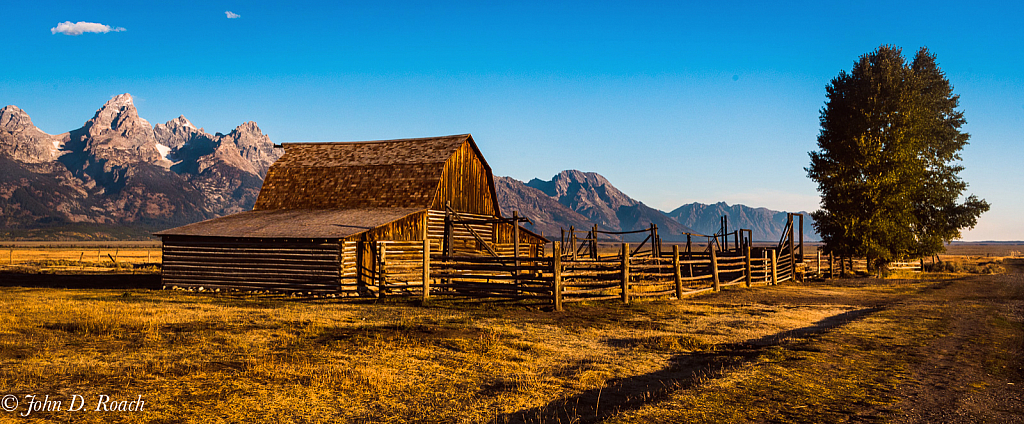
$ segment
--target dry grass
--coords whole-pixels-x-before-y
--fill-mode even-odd
[[[177,291],[131,291],[4,288],[0,308],[0,385],[8,393],[95,397],[101,394],[132,399],[141,394],[148,405],[142,413],[48,414],[52,420],[182,421],[327,422],[484,422],[513,416],[518,411],[542,407],[552,401],[603,387],[611,380],[660,371],[681,353],[713,351],[718,346],[766,337],[809,324],[852,309],[841,305],[782,306],[657,302],[635,305],[585,306],[564,315],[506,307],[437,303],[428,308],[398,303],[370,305],[332,302],[325,299],[292,300],[271,296],[201,295]]]
[[[162,254],[159,246],[155,247],[127,245],[123,246],[109,244],[105,245],[71,247],[23,246],[0,249],[0,270],[27,272],[61,273],[66,272],[99,272],[135,269],[139,272],[159,272],[159,265],[162,259]]]
[[[100,394],[130,401],[141,395],[147,404],[143,412],[36,412],[31,416],[55,422],[467,422],[786,422],[883,421],[901,414],[898,389],[914,379],[909,369],[933,351],[926,345],[947,335],[949,301],[933,297],[945,287],[972,287],[962,276],[949,280],[833,280],[748,289],[737,288],[684,300],[640,302],[628,306],[613,302],[570,306],[566,312],[553,313],[519,305],[471,304],[441,300],[424,307],[392,300],[380,303],[344,303],[333,299],[166,291],[0,287],[0,394],[39,394],[66,401],[76,393],[94,402]],[[994,333],[977,335],[969,347],[1019,343],[1024,330],[1018,315],[1006,315],[970,296],[970,314],[993,317]],[[991,376],[1015,361],[1020,352],[993,351],[982,355]],[[985,291],[1000,299],[1017,298],[1000,291]],[[991,380],[970,380],[984,391]],[[12,413],[0,412],[0,421],[16,418]]]

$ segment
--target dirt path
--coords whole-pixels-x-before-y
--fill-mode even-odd
[[[753,340],[676,355],[667,369],[608,382],[606,386],[500,418],[494,422],[629,422],[798,422],[1005,423],[1024,422],[1024,276],[1021,265],[1010,265],[1008,274],[967,277],[938,281],[854,279],[790,285],[764,290],[732,290],[694,300],[718,306],[757,304],[797,308],[812,305],[834,305],[850,308],[848,312],[827,318],[812,325]]]
[[[999,423],[1024,422],[1024,356],[1022,352],[1021,327],[1024,320],[1024,274],[1020,265],[1010,265],[1007,274],[973,277],[936,288],[921,301],[945,302],[946,335],[933,340],[915,355],[911,381],[900,390],[902,416],[896,417],[898,423],[967,423],[988,422]]]

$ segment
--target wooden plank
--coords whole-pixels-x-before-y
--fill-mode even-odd
[[[578,297],[567,298],[563,299],[563,303],[577,302],[606,300],[617,299],[619,298],[619,295],[614,295],[601,296],[585,297]]]
[[[710,252],[712,265],[711,268],[712,272],[713,286],[715,292],[720,291],[720,284],[718,272],[718,267],[716,257],[715,249],[712,247]]]
[[[560,255],[556,254],[553,257],[552,267],[553,271],[553,300],[556,311],[563,311],[563,304],[562,300],[563,296],[562,279],[561,272],[562,266],[560,262]],[[560,242],[556,241],[554,243],[554,249],[556,252],[560,250]]]
[[[778,264],[776,254],[776,252],[773,248],[771,251],[771,281],[772,285],[777,285],[779,281],[778,279],[777,264]]]
[[[496,275],[476,274],[454,273],[447,273],[442,271],[431,273],[436,278],[461,279],[501,280],[508,280],[539,281],[549,282],[553,281],[553,277],[537,276],[533,276],[526,274],[518,276],[510,275]]]
[[[629,290],[630,268],[630,252],[628,243],[623,243],[621,246],[622,276],[621,281],[621,297],[624,304],[629,304]]]

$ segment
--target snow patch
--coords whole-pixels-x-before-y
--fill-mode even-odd
[[[169,161],[171,160],[169,156],[171,148],[160,143],[156,143],[156,148],[160,154],[165,159]]]
[[[181,161],[174,162],[171,158],[171,147],[167,146],[160,143],[156,143],[156,148],[163,159],[168,162],[173,166],[181,162]]]

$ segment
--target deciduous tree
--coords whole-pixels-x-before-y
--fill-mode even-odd
[[[821,198],[821,209],[813,213],[816,229],[830,252],[845,256],[867,256],[877,265],[902,258],[929,255],[942,251],[946,242],[960,237],[962,229],[973,227],[981,213],[988,210],[989,204],[973,195],[959,201],[967,185],[957,174],[962,170],[960,153],[970,136],[960,130],[965,121],[962,112],[957,110],[959,99],[930,52],[923,47],[909,64],[899,48],[884,45],[858,59],[849,73],[842,71],[826,88],[827,102],[820,115],[819,151],[810,152],[811,164],[807,171],[810,178],[817,182]]]

